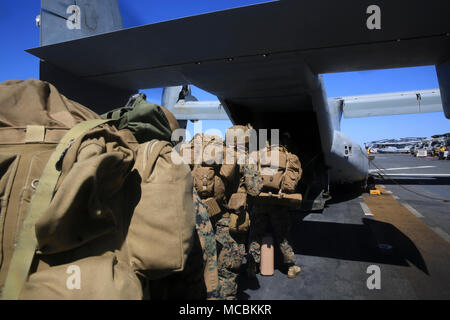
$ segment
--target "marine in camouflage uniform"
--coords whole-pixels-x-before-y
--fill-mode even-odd
[[[219,163],[214,168],[214,176],[222,181],[223,191],[216,194],[217,188],[216,183],[221,183],[214,178],[213,195],[198,188],[202,188],[198,180],[196,185],[196,178],[201,180],[203,177],[196,169],[208,166],[203,164],[205,148],[212,141],[220,141],[219,148],[223,149],[223,141],[218,137],[202,134],[197,134],[182,152],[182,155],[186,153],[191,155],[190,163],[193,174],[195,189],[196,189],[194,202],[197,209],[197,231],[202,248],[204,259],[204,281],[208,292],[207,296],[212,299],[234,299],[235,293],[230,295],[230,290],[228,282],[223,279],[228,279],[233,276],[234,264],[226,257],[239,256],[240,248],[229,235],[228,230],[230,216],[227,210],[226,186],[230,184],[230,175],[233,176],[236,164],[226,165]],[[211,209],[209,206],[212,198],[216,201],[216,205],[212,204]],[[202,156],[200,163],[195,162],[198,155]],[[195,149],[196,144],[201,146],[201,152]],[[226,174],[222,169],[227,170]]]
[[[248,211],[248,207],[247,210],[242,210],[236,213],[232,210],[222,215],[221,219],[216,223],[216,236],[219,254],[218,258],[219,278],[221,289],[221,298],[228,300],[236,299],[237,291],[237,279],[241,265],[246,254],[246,243],[248,231],[234,232],[230,229],[230,215],[235,214],[239,216],[239,221]],[[246,201],[250,201],[251,197],[258,195],[262,186],[262,179],[256,165],[248,164],[248,153],[245,149],[246,163],[241,165],[236,166],[236,170],[233,181],[230,182],[227,189],[227,197],[229,200],[233,193],[245,193],[249,196]],[[241,129],[244,133],[250,127],[234,126],[229,129]],[[236,148],[233,153],[236,155]]]
[[[278,244],[283,257],[284,264],[288,267],[288,278],[294,278],[301,272],[301,268],[296,265],[296,259],[294,251],[288,240],[288,236],[291,228],[291,218],[288,209],[284,206],[255,204],[252,209],[251,218],[252,224],[249,233],[249,260],[247,273],[251,277],[255,277],[258,270],[258,266],[261,261],[261,245],[262,239],[266,233],[269,224],[271,225],[276,244]],[[294,146],[289,139],[282,135],[283,145],[291,145],[293,150]]]

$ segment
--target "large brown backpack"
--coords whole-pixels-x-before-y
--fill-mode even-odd
[[[258,165],[263,181],[263,186],[261,192],[258,197],[258,202],[263,203],[272,204],[297,208],[301,207],[302,195],[295,190],[302,175],[302,169],[298,156],[290,152],[283,146],[276,145],[267,147],[259,151],[259,156]],[[279,153],[277,158],[275,153]]]
[[[185,165],[178,166],[172,162],[170,142],[158,141],[139,145],[131,133],[120,132],[87,108],[64,97],[49,83],[32,79],[27,81],[9,81],[0,84],[0,193],[1,201],[0,224],[1,231],[0,272],[0,291],[2,299],[140,299],[144,297],[143,283],[145,279],[153,279],[182,270],[193,241],[194,219],[192,183],[189,167]],[[81,270],[79,288],[70,287],[72,270]]]
[[[220,213],[226,205],[226,189],[227,185],[235,173],[236,164],[234,162],[230,164],[224,164],[223,159],[226,153],[223,141],[220,137],[206,134],[196,134],[190,143],[183,146],[180,151],[180,155],[189,155],[190,164],[195,188],[199,196],[208,207],[208,214],[213,217]]]
[[[40,178],[59,143],[72,127],[84,121],[99,119],[98,115],[77,103],[69,100],[59,94],[56,88],[47,83],[31,79],[27,81],[7,81],[0,84],[0,189],[1,201],[0,224],[0,290],[3,294],[3,288],[9,270],[16,269],[10,266],[15,251],[21,251],[23,247],[20,238],[22,227],[29,229],[33,237],[37,217],[24,224],[27,220],[30,203],[40,184],[44,187]],[[33,256],[28,253],[18,261],[28,269]],[[16,296],[24,279],[20,279],[21,284],[13,284],[16,288],[16,293],[10,297]],[[31,246],[35,245],[36,240],[31,238]],[[35,206],[39,205],[39,201],[35,202]],[[54,168],[48,167],[49,172]],[[67,153],[65,146],[63,152]],[[61,174],[59,169],[56,174]],[[14,250],[17,245],[19,250]],[[55,171],[50,174],[55,175]]]

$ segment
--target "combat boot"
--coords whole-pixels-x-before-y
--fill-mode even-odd
[[[299,266],[293,265],[294,266],[290,266],[288,270],[288,278],[292,279],[296,277],[301,271],[301,268]]]

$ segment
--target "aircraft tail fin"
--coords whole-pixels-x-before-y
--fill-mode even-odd
[[[41,11],[39,19],[40,31],[40,45],[43,46],[66,41],[82,38],[98,34],[119,30],[123,28],[122,20],[118,3],[118,0],[98,0],[94,1],[88,0],[61,0],[57,1],[51,0],[41,0]]]
[[[57,1],[51,0],[41,0],[41,12],[37,20],[40,30],[40,45],[45,46],[123,29],[123,25],[119,7],[118,0],[61,0]],[[133,90],[126,90],[95,82],[68,72],[62,67],[57,67],[50,63],[41,60],[40,65],[40,79],[51,83],[57,87],[59,91],[67,97],[84,105],[99,113],[107,111],[125,105],[131,95],[137,92]]]

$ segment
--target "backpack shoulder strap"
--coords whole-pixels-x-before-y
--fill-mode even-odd
[[[66,134],[61,140],[47,163],[43,172],[39,180],[38,186],[28,208],[10,264],[5,282],[1,299],[4,300],[13,300],[18,299],[23,286],[26,282],[32,261],[36,250],[37,240],[35,233],[35,226],[36,222],[50,204],[56,184],[61,172],[59,164],[67,151],[74,141],[84,133],[93,128],[109,121],[110,120],[96,119],[82,122],[76,125],[70,130]]]
[[[167,146],[172,146],[169,142],[165,141],[159,140],[154,139],[147,143],[144,150],[143,165],[142,163],[143,175],[145,177],[149,177],[162,150]]]

